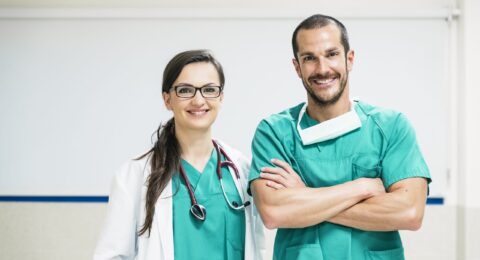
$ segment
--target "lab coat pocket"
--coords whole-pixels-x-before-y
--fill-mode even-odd
[[[285,259],[292,259],[301,260],[306,259],[311,260],[309,259],[323,260],[323,255],[321,246],[318,244],[305,244],[307,245],[302,245],[290,247],[289,246],[286,250],[286,255]]]
[[[353,179],[356,179],[364,177],[367,178],[377,178],[381,177],[382,169],[382,168],[381,164],[377,156],[371,155],[362,155],[360,156],[356,156],[352,161],[352,167]]]
[[[366,254],[366,259],[369,260],[404,260],[404,252],[403,248],[398,248],[394,249],[381,251],[367,251]]]

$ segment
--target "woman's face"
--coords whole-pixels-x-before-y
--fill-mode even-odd
[[[187,65],[184,67],[168,93],[162,93],[166,107],[173,112],[175,120],[175,124],[177,128],[187,130],[209,130],[216,118],[219,110],[223,101],[223,91],[218,97],[212,98],[204,98],[200,92],[200,89],[197,90],[192,98],[178,97],[175,91],[175,87],[182,87],[183,90],[177,88],[181,93],[185,93],[184,86],[192,86],[196,88],[205,87],[215,87],[220,86],[220,82],[218,73],[214,65],[208,62],[196,62]],[[215,88],[208,88],[204,90],[210,91]]]

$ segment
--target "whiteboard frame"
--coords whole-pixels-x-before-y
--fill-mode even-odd
[[[265,19],[288,18],[303,18],[312,14],[312,10],[306,9],[289,10],[284,8],[273,9],[255,8],[152,8],[26,8],[0,8],[0,19],[230,19]],[[448,83],[450,97],[449,102],[449,117],[451,122],[449,131],[450,135],[449,146],[452,150],[449,156],[451,162],[448,179],[448,188],[445,192],[445,205],[456,205],[458,201],[458,150],[460,145],[458,136],[459,132],[458,125],[459,116],[458,91],[456,87],[460,81],[458,69],[458,21],[461,13],[459,8],[442,8],[429,10],[411,10],[407,11],[377,10],[372,11],[364,10],[347,11],[343,10],[324,10],[324,13],[328,13],[335,17],[342,18],[387,20],[392,19],[439,19],[446,20],[449,25],[447,57],[450,57],[447,63],[449,74],[445,76]]]

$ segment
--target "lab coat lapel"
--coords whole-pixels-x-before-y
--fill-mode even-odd
[[[243,202],[249,199],[246,186],[248,181],[248,173],[249,167],[244,167],[246,163],[242,163],[240,158],[236,152],[230,149],[226,144],[220,143],[225,151],[237,168],[242,179],[243,180],[238,180],[232,169],[230,173],[234,182],[238,192],[242,199]],[[245,259],[257,259],[256,255],[255,246],[255,239],[254,235],[257,228],[255,224],[256,224],[252,217],[253,204],[245,208],[245,221],[246,225],[245,236]]]
[[[162,193],[156,203],[155,208],[155,220],[157,221],[158,225],[157,224],[158,229],[157,231],[160,238],[160,245],[164,260],[174,260],[173,230],[173,213],[172,190],[172,181],[170,180]]]

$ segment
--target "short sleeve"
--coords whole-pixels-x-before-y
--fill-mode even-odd
[[[251,182],[259,178],[260,173],[262,167],[276,167],[271,163],[271,159],[278,159],[286,162],[290,164],[292,163],[289,158],[287,151],[283,143],[283,138],[276,133],[274,128],[265,120],[261,121],[256,130],[252,143],[252,160],[249,177],[248,193],[251,195],[251,191],[250,188]]]
[[[399,181],[407,178],[418,177],[422,177],[427,179],[428,183],[430,183],[431,179],[429,171],[416,139],[416,136],[413,128],[407,119],[403,114],[399,114],[388,127],[387,140],[388,143],[382,163],[382,175],[385,187],[387,188]]]

